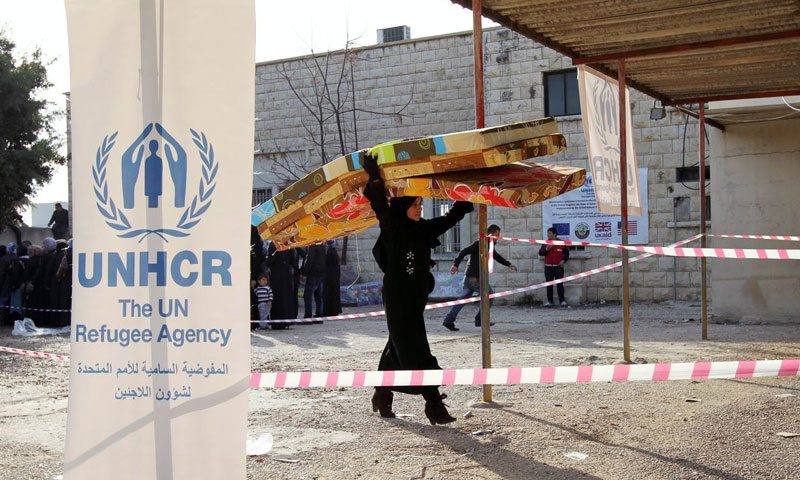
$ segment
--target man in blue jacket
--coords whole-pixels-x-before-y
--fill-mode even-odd
[[[465,299],[470,297],[476,292],[480,291],[479,241],[477,240],[469,246],[461,250],[455,260],[453,265],[450,270],[451,276],[459,271],[459,265],[466,255],[470,255],[467,267],[466,275],[462,285],[462,293],[459,299]],[[455,326],[455,322],[457,315],[465,304],[460,304],[452,307],[445,317],[443,322],[443,326],[452,331],[456,331],[460,330]],[[495,250],[493,258],[516,273],[517,267],[513,265],[503,257]],[[487,233],[492,236],[499,236],[501,231],[499,225],[491,224],[487,230]],[[475,316],[475,326],[481,326],[481,312],[479,308]],[[493,293],[493,289],[489,285],[489,294]],[[496,243],[496,239],[491,241]]]

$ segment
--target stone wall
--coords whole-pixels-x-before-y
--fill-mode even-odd
[[[471,31],[362,48],[351,52],[358,123],[358,148],[388,140],[474,129],[473,67]],[[698,183],[676,183],[676,167],[696,165],[698,158],[697,121],[669,107],[665,119],[651,122],[649,115],[654,100],[633,90],[634,135],[639,167],[648,167],[650,245],[666,245],[699,232]],[[545,116],[543,73],[572,67],[571,60],[508,29],[497,28],[484,31],[484,78],[487,126],[539,118]],[[256,70],[257,154],[261,171],[270,170],[270,162],[282,155],[307,156],[312,165],[319,165],[320,153],[308,133],[316,125],[282,75],[284,71],[300,94],[311,96],[315,58],[319,65],[328,57],[321,55],[258,64]],[[699,298],[700,273],[697,259],[653,258],[631,265],[631,294],[634,301],[693,300]],[[500,244],[499,251],[519,267],[517,274],[499,266],[492,278],[493,286],[502,288],[523,286],[543,281],[543,266],[531,244]],[[499,224],[507,236],[542,237],[541,205],[516,211],[489,207],[488,222]],[[569,146],[566,152],[544,159],[548,162],[588,168],[584,135],[580,115],[556,118]],[[621,299],[621,270],[595,275],[580,282],[585,287],[581,298],[592,301]],[[352,262],[358,258],[364,280],[380,278],[369,252],[378,232],[372,228],[351,240],[347,259]],[[574,253],[567,267],[567,275],[608,264],[622,257],[618,251],[594,249]],[[342,118],[348,150],[356,150],[351,119]],[[329,71],[334,79],[341,70],[343,55],[335,52],[330,56]],[[255,188],[273,181],[278,192],[278,178],[259,175],[255,177]],[[446,270],[453,255],[441,255],[438,269]],[[324,128],[328,139],[336,132],[336,123],[328,122]],[[473,240],[477,234],[477,216],[472,214],[470,234]],[[534,292],[532,299],[543,299],[542,290]],[[676,217],[675,197],[682,197]],[[400,115],[391,115],[406,105]],[[278,171],[280,166],[273,165],[271,171]]]

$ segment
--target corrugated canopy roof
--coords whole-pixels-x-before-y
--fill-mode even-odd
[[[625,69],[629,85],[667,103],[694,103],[705,100],[800,93],[800,0],[483,0],[482,13],[486,17],[572,58],[577,63],[587,64],[616,78],[619,58],[626,58]],[[471,9],[472,0],[450,0],[455,3]]]

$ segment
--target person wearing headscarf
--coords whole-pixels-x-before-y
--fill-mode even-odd
[[[34,288],[40,290],[42,303],[41,308],[48,310],[56,309],[58,304],[58,284],[57,273],[61,258],[61,254],[57,250],[58,246],[56,240],[51,237],[47,237],[43,239],[44,253],[38,282]],[[55,327],[58,322],[56,312],[48,311],[43,311],[40,316],[42,325],[46,327]]]
[[[57,302],[55,308],[59,310],[55,315],[56,326],[61,327],[69,325],[71,317],[72,279],[72,240],[62,243],[67,247],[58,249],[59,253],[61,257],[57,271],[56,276],[58,284],[57,291]],[[62,240],[56,241],[60,247]]]
[[[9,303],[10,307],[9,310],[13,320],[22,319],[24,315],[24,309],[23,311],[25,291],[24,277],[26,265],[28,260],[28,247],[25,242],[23,242],[16,247],[20,272],[18,280],[16,283],[17,287],[11,294]]]
[[[431,249],[440,244],[437,238],[456,224],[474,209],[470,202],[456,201],[445,216],[429,219],[421,219],[421,197],[396,197],[388,204],[384,182],[380,176],[376,157],[368,156],[364,159],[364,170],[369,174],[369,181],[364,191],[379,221],[380,231],[379,237],[373,249],[373,255],[384,274],[383,283],[383,297],[389,333],[389,338],[379,363],[378,370],[421,370],[440,369],[437,359],[432,355],[427,337],[424,320],[424,311],[429,295],[433,288]],[[376,387],[372,399],[372,411],[379,411],[382,417],[395,417],[391,409],[394,391],[410,394],[421,394],[426,401],[425,414],[432,424],[444,424],[455,420],[448,412],[442,400],[447,396],[439,393],[439,388],[434,386],[395,387]]]
[[[336,248],[336,244],[334,240],[327,241],[327,248],[325,264],[326,265],[323,288],[323,316],[334,316],[342,313],[341,300],[340,279],[341,275],[339,254]]]
[[[41,275],[43,259],[43,246],[35,245],[28,246],[28,259],[24,264],[25,266],[23,276],[23,300],[25,316],[38,323],[42,313],[39,309],[43,308],[44,302],[42,295],[41,289],[35,288]]]
[[[278,250],[274,243],[270,243],[267,253],[267,262],[270,272],[270,286],[273,292],[273,300],[270,312],[270,320],[287,319],[297,319],[298,307],[297,295],[294,285],[294,280],[297,263],[297,254],[295,250]],[[290,323],[270,323],[272,329],[284,329],[289,327]]]
[[[45,255],[55,251],[57,245],[55,239],[51,237],[47,237],[43,239],[42,244],[43,249]]]
[[[10,322],[12,310],[15,306],[18,316],[21,304],[21,300],[19,290],[21,283],[23,270],[22,265],[17,254],[17,244],[11,241],[6,247],[6,252],[0,259],[0,319],[3,323]]]
[[[304,263],[301,269],[301,273],[306,277],[303,296],[304,304],[304,318],[323,317],[323,296],[324,280],[326,273],[326,258],[327,250],[325,244],[316,244],[308,247]]]

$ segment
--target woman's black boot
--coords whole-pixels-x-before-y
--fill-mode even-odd
[[[428,395],[425,396],[426,399],[425,414],[431,424],[444,424],[454,422],[456,419],[449,414],[445,405],[442,400],[448,396],[445,393],[440,395],[437,393],[436,397]]]
[[[393,395],[392,391],[386,388],[376,387],[371,400],[372,402],[372,408],[373,412],[380,412],[380,415],[385,418],[395,418],[395,414],[392,411],[392,407]]]

